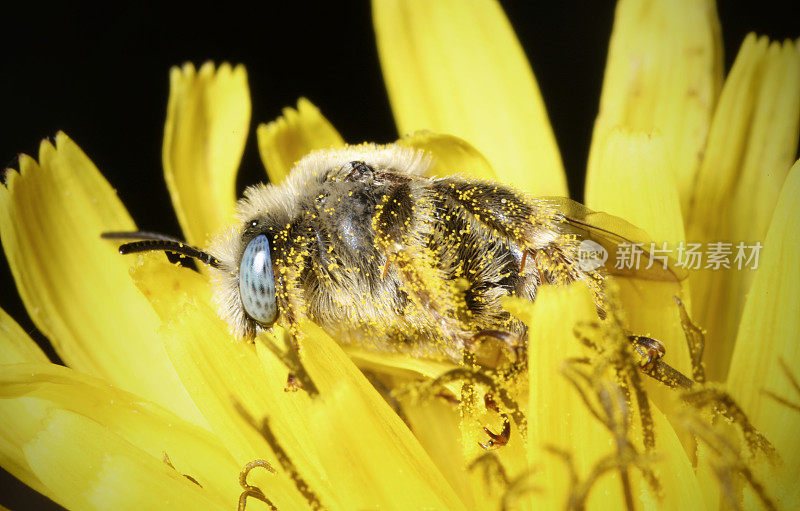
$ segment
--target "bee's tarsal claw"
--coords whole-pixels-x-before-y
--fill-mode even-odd
[[[649,337],[632,335],[628,337],[634,349],[642,358],[641,367],[645,368],[649,366],[654,362],[661,359],[665,353],[665,348],[662,342],[656,339]]]

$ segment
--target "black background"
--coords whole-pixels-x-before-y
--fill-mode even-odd
[[[31,1],[28,12],[1,10],[3,48],[0,52],[0,167],[16,167],[17,153],[37,154],[40,140],[62,129],[81,146],[116,189],[140,228],[181,235],[161,173],[161,148],[170,66],[192,60],[197,66],[206,60],[246,64],[252,100],[251,130],[240,172],[239,188],[266,179],[256,146],[254,127],[279,115],[282,106],[294,106],[299,95],[313,101],[349,142],[394,140],[397,136],[380,72],[368,1],[337,5],[300,2],[294,7],[221,6],[210,1],[161,5],[144,2],[110,7],[51,5]],[[582,198],[584,169],[599,96],[614,8],[613,2],[502,2],[533,67],[560,147],[573,198]],[[800,23],[791,2],[722,2],[718,5],[724,39],[726,71],[747,32],[752,31],[778,39],[800,37]],[[0,470],[0,503],[13,509],[41,509],[55,506]],[[4,256],[0,255],[0,303],[40,344],[43,340],[23,310]]]

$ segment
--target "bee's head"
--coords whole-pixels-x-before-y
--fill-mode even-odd
[[[214,298],[219,314],[228,324],[231,330],[237,337],[252,338],[261,331],[270,328],[279,318],[279,310],[276,289],[276,236],[279,232],[277,220],[269,215],[263,214],[239,222],[235,225],[223,231],[211,245],[209,251],[217,256],[219,263],[218,267],[212,269],[212,282],[214,286]],[[263,193],[272,192],[271,187],[260,187]],[[250,189],[247,196],[252,196],[256,189]]]
[[[297,242],[288,226],[312,209],[325,180],[341,174],[369,173],[374,169],[390,169],[411,174],[422,174],[430,165],[430,157],[416,149],[395,145],[362,144],[353,146],[311,152],[298,162],[283,181],[276,185],[259,184],[248,188],[237,205],[237,224],[223,232],[211,245],[209,250],[220,262],[214,270],[215,298],[220,316],[225,319],[236,337],[251,338],[274,324],[281,314],[280,293],[284,292],[276,274],[276,265],[281,265],[282,251]]]

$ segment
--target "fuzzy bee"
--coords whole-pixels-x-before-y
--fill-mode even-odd
[[[590,225],[586,220],[592,213],[569,200],[531,197],[504,185],[460,177],[426,177],[432,162],[426,152],[402,146],[366,144],[313,152],[299,161],[283,184],[250,186],[237,206],[238,225],[221,234],[205,251],[169,237],[148,233],[106,233],[103,237],[137,239],[120,246],[121,253],[161,250],[195,258],[211,266],[217,310],[237,337],[250,339],[277,324],[293,332],[299,319],[306,318],[320,325],[338,341],[374,350],[404,352],[413,356],[457,361],[478,337],[489,335],[517,349],[524,346],[527,326],[501,307],[501,298],[511,295],[534,301],[540,286],[582,282],[592,291],[600,317],[604,316],[604,271],[580,264],[578,249],[581,238],[591,238],[612,249],[623,237]],[[652,339],[636,337],[636,346],[648,361],[663,354],[663,347]]]

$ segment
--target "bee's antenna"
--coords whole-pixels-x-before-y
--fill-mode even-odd
[[[101,234],[101,239],[119,239],[142,240],[158,240],[171,241],[185,244],[183,240],[164,234],[147,231],[115,231],[111,232],[105,232]]]
[[[170,252],[193,258],[215,268],[220,268],[221,264],[219,260],[210,254],[187,244],[180,240],[166,235],[156,233],[141,231],[133,232],[106,232],[101,234],[101,238],[106,239],[137,239],[137,240],[120,245],[119,249],[119,253],[123,255],[127,254],[154,251],[161,251]]]

